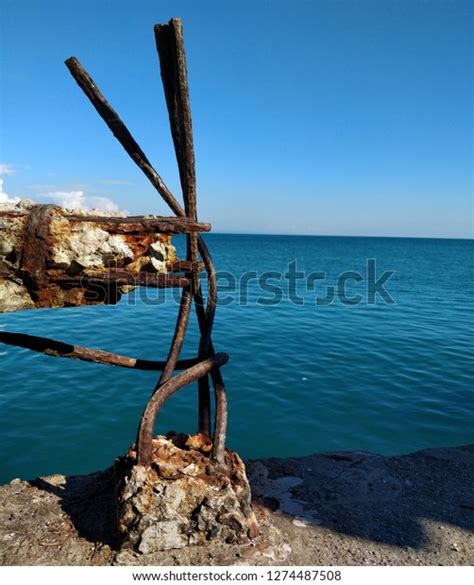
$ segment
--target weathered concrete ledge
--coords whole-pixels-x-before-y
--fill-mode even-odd
[[[209,224],[198,223],[186,218],[147,216],[128,217],[108,214],[95,210],[71,210],[53,205],[38,205],[26,200],[15,204],[0,204],[0,312],[28,309],[115,303],[135,285],[158,286],[183,286],[184,280],[168,274],[168,268],[177,266],[174,247],[171,243],[172,234],[209,231]]]
[[[260,526],[260,534],[253,542],[244,544],[219,544],[215,542],[179,549],[143,554],[119,548],[115,528],[115,505],[113,468],[91,475],[67,477],[56,475],[29,481],[15,480],[0,488],[0,565],[266,565],[270,564],[307,565],[472,565],[474,561],[474,445],[451,448],[426,450],[408,455],[385,457],[364,452],[323,453],[297,458],[259,460],[246,463],[255,501],[254,506]]]

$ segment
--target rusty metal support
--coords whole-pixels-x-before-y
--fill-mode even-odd
[[[186,215],[196,221],[197,219],[195,158],[194,153],[191,111],[190,107],[186,60],[182,25],[180,19],[172,19],[167,25],[155,25],[155,40],[160,63],[161,76],[169,115],[170,126],[177,159]],[[211,416],[209,378],[207,374],[198,380],[198,431],[206,435],[211,435]],[[187,237],[188,259],[195,263],[198,259],[198,244],[197,237],[190,233]],[[195,304],[203,304],[201,289],[198,274],[193,272],[193,290]],[[200,342],[199,355],[203,360],[208,355],[207,348],[204,344]]]
[[[170,125],[175,148],[184,200],[183,209],[150,162],[116,112],[102,95],[94,81],[73,56],[65,62],[69,70],[94,107],[137,166],[141,169],[164,200],[178,217],[186,217],[197,222],[196,203],[196,181],[191,116],[182,25],[180,19],[172,19],[168,25],[156,25],[155,36],[160,62],[163,83],[170,121]],[[207,246],[199,234],[189,233],[188,237],[188,250],[187,261],[196,267],[200,253],[208,279],[208,295],[205,303],[199,280],[199,272],[196,268],[189,274],[192,282],[192,292],[201,334],[199,346],[199,357],[209,360],[216,356],[211,337],[217,301],[217,287],[215,269]],[[212,368],[197,370],[199,382],[199,430],[210,435],[210,397],[208,375],[211,374],[216,398],[216,416],[214,436],[213,460],[224,462],[225,439],[227,420],[227,410],[225,388],[217,362]],[[188,307],[184,291],[172,346],[166,368],[167,377],[174,370],[182,343],[181,332],[187,323],[183,306]],[[163,374],[148,404],[154,403],[175,378],[167,379]],[[142,461],[148,460],[146,456],[142,456]]]
[[[50,356],[67,358],[107,365],[129,368],[138,370],[157,371],[163,371],[168,363],[168,360],[164,361],[148,360],[121,355],[106,351],[66,343],[48,338],[13,332],[0,331],[0,342],[9,345],[24,348]],[[183,370],[191,367],[197,364],[201,360],[197,357],[187,359],[177,360],[174,369],[179,370]]]
[[[176,215],[181,216],[186,215],[172,193],[167,187],[160,176],[152,166],[148,159],[116,112],[110,105],[104,97],[92,79],[75,57],[71,57],[64,62],[80,87],[89,99],[96,110],[122,145],[131,158],[144,173]]]
[[[68,214],[67,218],[69,222],[84,223],[96,223],[101,225],[99,226],[111,233],[122,234],[141,234],[150,233],[177,234],[187,234],[199,232],[208,232],[212,229],[209,223],[200,223],[195,220],[188,217],[137,216],[113,217]]]
[[[158,384],[160,385],[167,381],[172,375],[178,361],[184,340],[186,329],[189,321],[192,299],[191,287],[186,287],[183,291],[174,335],[167,360],[167,364],[162,373]]]
[[[99,286],[113,284],[117,286],[141,286],[153,288],[189,287],[191,281],[188,277],[168,274],[142,272],[135,274],[125,270],[115,269],[109,269],[103,272],[98,272],[90,271],[84,275],[74,277],[64,274],[50,277],[51,282],[59,284],[65,287],[70,286],[83,286],[87,287],[91,285]]]
[[[147,404],[140,423],[137,442],[138,460],[138,464],[150,465],[152,458],[152,448],[153,430],[156,418],[162,406],[172,395],[185,386],[198,379],[216,368],[222,367],[228,360],[227,354],[223,353],[218,353],[213,356],[188,369],[165,382],[152,396]]]
[[[199,232],[209,231],[211,225],[197,222],[195,160],[183,33],[181,19],[172,19],[168,24],[155,26],[155,35],[171,129],[178,165],[184,201],[184,210],[165,184],[123,122],[101,93],[91,77],[74,57],[67,59],[66,64],[77,83],[129,155],[177,216],[173,218],[158,217],[107,217],[66,213],[56,206],[33,206],[28,213],[14,209],[2,212],[7,221],[25,221],[21,229],[24,239],[16,266],[10,259],[2,269],[14,274],[16,280],[25,285],[32,298],[21,308],[74,305],[99,302],[117,302],[122,290],[129,290],[130,286],[183,287],[174,336],[166,361],[144,360],[69,344],[45,338],[10,332],[0,332],[0,342],[29,349],[49,355],[143,370],[161,370],[162,374],[141,418],[137,438],[138,463],[148,465],[152,462],[153,425],[160,409],[167,399],[184,386],[196,380],[199,385],[199,431],[211,435],[209,375],[213,382],[216,406],[212,456],[213,461],[224,464],[227,417],[227,400],[225,387],[220,369],[228,360],[227,354],[215,352],[211,337],[217,301],[216,273],[210,253]],[[59,229],[60,240],[74,224],[93,224],[105,234],[114,234],[123,243],[133,247],[114,269],[107,261],[83,265],[72,255],[67,262],[55,260],[51,251],[55,234],[51,227],[62,213]],[[156,241],[150,233],[157,237],[161,234],[185,233],[187,238],[187,256],[185,261],[175,261],[168,253],[169,235],[164,236],[163,264],[155,265],[145,253]],[[193,301],[195,305],[200,332],[198,358],[179,360]],[[207,299],[203,296],[199,274],[204,267],[208,281]],[[182,373],[172,377],[175,369],[185,369]],[[66,232],[60,227],[70,222]],[[94,297],[101,290],[104,298]],[[185,275],[168,274],[167,270]],[[69,253],[76,247],[70,243]]]
[[[225,447],[227,427],[228,412],[227,403],[227,396],[225,387],[221,372],[219,368],[211,369],[211,375],[214,385],[216,407],[215,418],[215,427],[213,442],[213,446],[211,455],[213,459],[222,465],[225,463]]]

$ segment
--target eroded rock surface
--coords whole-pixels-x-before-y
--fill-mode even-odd
[[[136,565],[140,566],[203,565],[472,565],[474,561],[474,506],[473,493],[474,446],[426,450],[407,455],[387,457],[359,452],[319,453],[303,457],[266,459],[247,463],[247,472],[255,499],[253,505],[259,525],[259,536],[242,543],[228,544],[218,540],[206,540],[200,545],[145,553],[121,546],[116,529],[115,486],[113,468],[90,475],[70,477],[55,475],[28,482],[17,479],[0,488],[0,565]]]
[[[118,511],[118,530],[123,535],[125,544],[144,554],[173,549],[178,549],[212,540],[228,543],[241,543],[256,535],[258,531],[251,503],[251,494],[244,463],[236,453],[226,450],[226,466],[219,467],[211,461],[209,456],[212,443],[202,435],[191,436],[171,434],[166,437],[160,436],[153,439],[153,465],[149,467],[136,464],[136,454],[132,447],[125,457],[118,460],[116,466],[116,476],[119,480],[117,493]]]
[[[101,212],[96,210],[69,210],[56,206],[38,206],[29,201],[22,201],[16,204],[0,204],[0,312],[14,311],[39,307],[56,307],[117,302],[122,294],[131,290],[132,286],[107,282],[107,286],[92,285],[85,279],[99,276],[109,269],[117,270],[136,275],[141,272],[152,273],[167,273],[167,263],[175,261],[175,249],[171,242],[171,235],[147,230],[122,229],[115,220],[122,215]],[[127,218],[122,222],[126,226]]]

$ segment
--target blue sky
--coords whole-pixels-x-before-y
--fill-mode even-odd
[[[338,1],[141,2],[137,1],[30,2],[1,0],[0,162],[3,173],[2,196],[125,208],[130,213],[169,213],[152,187],[133,164],[76,85],[62,61],[74,54],[91,74],[170,187],[179,195],[179,184],[154,43],[153,24],[178,16],[183,17],[188,61],[198,174],[198,204],[200,219],[213,222],[214,232],[239,232],[442,237],[473,237],[472,2]]]

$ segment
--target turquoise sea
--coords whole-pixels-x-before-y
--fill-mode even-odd
[[[367,450],[384,454],[403,453],[427,447],[459,445],[474,442],[473,276],[474,240],[244,235],[206,235],[220,276],[222,305],[217,311],[214,340],[216,349],[230,353],[230,363],[222,370],[228,387],[230,415],[228,445],[248,458],[299,455],[328,450]],[[158,374],[135,371],[49,357],[0,344],[0,482],[54,473],[80,474],[105,468],[132,443],[141,413]],[[117,306],[39,310],[0,315],[0,329],[29,333],[149,359],[163,359],[167,353],[177,310],[172,291],[151,292],[140,289],[123,298]],[[196,387],[185,388],[168,402],[157,422],[156,432],[196,430]],[[376,260],[376,278],[386,271],[395,271],[384,284],[389,296],[384,300],[377,292],[374,304],[367,286],[368,259]],[[324,297],[328,285],[338,288],[338,277],[345,273],[349,281],[345,290],[339,279],[339,292],[331,302],[315,301]],[[183,356],[194,356],[198,330],[193,319]],[[305,281],[302,276],[293,284],[281,276],[292,268],[304,274],[324,273]],[[234,278],[241,281],[235,294],[229,292]]]

